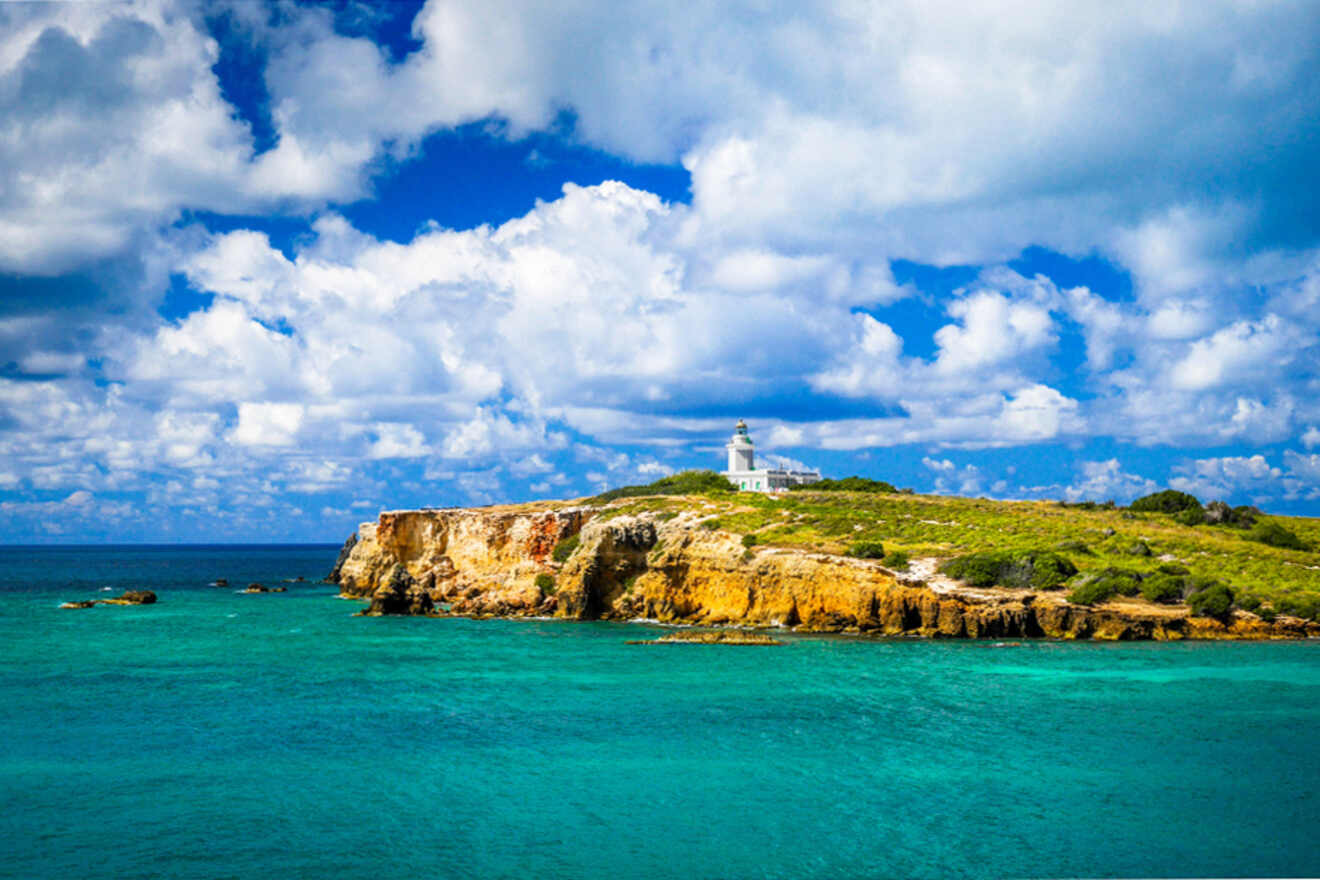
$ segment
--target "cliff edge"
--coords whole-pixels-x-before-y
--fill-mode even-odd
[[[1320,636],[1320,624],[1284,615],[1270,621],[1238,609],[1222,618],[1195,617],[1186,605],[1162,605],[1129,598],[1092,605],[1071,604],[1060,592],[968,587],[934,574],[933,559],[916,559],[910,573],[899,573],[876,561],[790,546],[759,546],[722,527],[701,498],[691,498],[678,509],[639,510],[608,505],[577,504],[387,511],[352,535],[331,577],[345,597],[372,600],[367,612],[487,616],[548,616],[576,620],[652,620],[666,623],[793,628],[803,631],[960,638],[1171,639],[1270,639]]]

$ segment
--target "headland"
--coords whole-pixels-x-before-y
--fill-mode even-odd
[[[1252,541],[1240,530],[1185,524],[1169,513],[1047,502],[1013,502],[917,495],[862,481],[846,489],[805,487],[773,495],[720,491],[685,494],[608,493],[597,498],[486,507],[386,511],[351,535],[330,577],[344,596],[371,602],[364,615],[551,617],[569,620],[641,620],[709,627],[787,628],[801,631],[944,638],[1041,638],[1118,640],[1320,638],[1320,625],[1306,611],[1320,592],[1320,559],[1306,546],[1288,549]],[[1272,517],[1306,536],[1317,524]]]

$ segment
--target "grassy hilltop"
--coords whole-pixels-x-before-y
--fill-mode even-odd
[[[744,535],[743,544],[794,547],[883,559],[888,566],[901,569],[911,557],[940,557],[946,574],[979,586],[997,585],[1066,590],[1071,602],[1091,603],[1126,596],[1157,602],[1185,602],[1213,617],[1236,607],[1270,618],[1279,613],[1320,620],[1320,519],[1268,515],[1249,507],[1230,508],[1216,501],[1204,506],[1192,496],[1170,491],[1139,499],[1127,508],[1106,504],[1047,501],[1005,501],[902,493],[887,483],[856,478],[814,484],[774,496],[736,491],[715,472],[691,471],[639,486],[612,490],[592,500],[611,504],[605,518],[648,510],[662,516],[698,506],[711,517],[703,525]]]

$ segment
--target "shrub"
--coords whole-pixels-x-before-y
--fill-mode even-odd
[[[703,520],[700,524],[701,528],[708,531],[715,531],[721,528],[722,522],[717,518],[713,518],[711,519]]]
[[[885,555],[882,561],[885,566],[893,570],[906,570],[909,565],[909,554],[903,551],[891,551]]]
[[[1152,555],[1152,551],[1148,544],[1143,541],[1137,541],[1128,547],[1125,552],[1130,555],[1148,557]]]
[[[1232,607],[1234,598],[1231,589],[1220,583],[1216,583],[1211,586],[1194,593],[1187,597],[1187,602],[1193,613],[1198,616],[1221,618],[1227,615]]]
[[[806,484],[793,485],[789,487],[790,491],[840,491],[897,494],[898,490],[889,482],[874,480],[857,476],[851,476],[841,479],[824,479]]]
[[[1116,506],[1114,500],[1107,500],[1103,502],[1089,501],[1072,502],[1060,500],[1055,503],[1060,507],[1078,509],[1090,511],[1097,510],[1113,510]]]
[[[1254,596],[1245,596],[1237,598],[1237,603],[1238,607],[1244,610],[1252,612],[1257,612],[1260,608],[1262,603],[1260,599]]]
[[[1320,621],[1320,598],[1312,596],[1299,597],[1289,596],[1274,600],[1272,604],[1277,613]]]
[[[603,503],[621,498],[656,495],[682,495],[720,493],[736,491],[736,487],[720,474],[709,470],[689,470],[664,477],[646,485],[632,485],[611,489],[596,496],[592,500],[598,503]]]
[[[1141,573],[1115,567],[1111,567],[1086,574],[1075,583],[1075,587],[1093,584],[1100,585],[1095,589],[1102,589],[1107,596],[1118,594],[1129,596],[1137,595],[1140,591],[1143,578]]]
[[[1202,506],[1199,500],[1190,494],[1170,489],[1138,498],[1129,505],[1131,511],[1173,513],[1190,509],[1200,510]]]
[[[1184,581],[1182,577],[1173,574],[1161,573],[1147,578],[1141,582],[1140,593],[1147,601],[1163,603],[1176,603],[1182,599],[1184,587]]]
[[[1184,598],[1194,593],[1205,590],[1217,585],[1219,582],[1214,578],[1202,575],[1185,577],[1184,582]]]
[[[1058,588],[1070,577],[1076,574],[1077,570],[1070,560],[1051,551],[986,551],[970,554],[947,561],[940,566],[940,571],[954,578],[962,580],[974,586],[999,586],[1045,590]]]
[[[1174,563],[1162,563],[1156,568],[1159,573],[1170,575],[1183,576],[1190,574],[1190,570],[1182,565]]]
[[[1112,597],[1114,593],[1112,582],[1100,579],[1083,582],[1072,589],[1068,597],[1068,601],[1075,604],[1090,605],[1104,601]]]
[[[939,570],[950,577],[964,581],[972,586],[984,587],[998,585],[1001,569],[1006,563],[1006,554],[990,551],[974,553],[946,561],[940,565]]]
[[[580,542],[580,536],[576,534],[561,540],[553,548],[551,554],[553,560],[560,563],[565,562],[577,548]]]
[[[1287,549],[1302,550],[1308,549],[1307,545],[1292,531],[1273,521],[1259,522],[1244,536],[1250,540],[1273,546]]]
[[[758,544],[758,535],[750,533],[744,535],[741,540],[742,545],[747,548],[750,548]]]
[[[535,579],[535,585],[545,593],[550,594],[554,593],[556,588],[555,578],[551,574],[545,573],[538,573]]]
[[[1189,508],[1173,514],[1173,520],[1180,524],[1190,526],[1197,526],[1206,522],[1206,515],[1200,508]]]
[[[1094,555],[1094,553],[1087,544],[1080,540],[1071,539],[1059,542],[1053,548],[1058,551],[1071,552],[1086,555]]]
[[[1230,523],[1232,525],[1243,528],[1248,528],[1254,525],[1259,517],[1264,515],[1262,511],[1253,506],[1244,505],[1233,508]]]
[[[885,550],[881,542],[875,541],[865,541],[852,544],[847,551],[847,555],[853,557],[869,559],[882,559],[885,555]]]

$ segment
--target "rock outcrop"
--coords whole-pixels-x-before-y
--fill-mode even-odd
[[[644,619],[681,624],[789,627],[805,631],[956,638],[1175,639],[1263,639],[1320,636],[1320,624],[1286,616],[1271,622],[1241,611],[1228,620],[1192,617],[1188,609],[1127,599],[1095,606],[1073,605],[1059,592],[972,588],[894,572],[873,561],[779,547],[743,547],[740,536],[711,527],[696,509],[666,518],[644,514],[621,516],[606,508],[577,507],[535,510],[502,508],[382,512],[379,522],[362,525],[336,572],[342,595],[372,600],[367,614],[553,615],[565,619]],[[562,564],[552,557],[556,544],[577,535],[577,546]]]
[[[417,582],[402,564],[395,562],[384,582],[373,591],[369,608],[360,613],[365,616],[406,615],[419,616],[430,615],[434,610],[434,603],[427,589]]]
[[[128,590],[117,597],[95,600],[81,600],[62,603],[59,608],[78,609],[91,608],[98,604],[107,605],[140,605],[153,604],[157,602],[157,595],[151,590]]]

